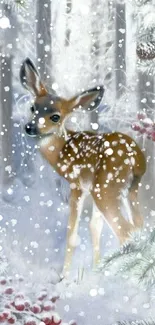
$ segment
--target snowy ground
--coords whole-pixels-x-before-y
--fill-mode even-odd
[[[61,291],[64,295],[63,299],[58,302],[58,310],[65,320],[69,320],[69,318],[75,319],[79,325],[111,324],[117,321],[132,320],[147,319],[155,316],[155,312],[154,310],[155,304],[150,301],[149,292],[145,292],[141,289],[134,286],[131,279],[128,281],[123,280],[116,277],[105,276],[101,274],[94,275],[90,274],[89,276],[85,274],[85,278],[81,284],[77,285],[70,285],[68,288]]]

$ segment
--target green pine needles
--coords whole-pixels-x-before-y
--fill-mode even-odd
[[[25,8],[26,4],[27,6],[28,0],[4,0],[4,3],[8,5],[13,7],[15,9],[20,9]]]
[[[114,325],[155,325],[155,322],[152,320],[138,320],[134,321],[124,321],[116,322],[116,324]]]
[[[121,278],[129,279],[137,285],[142,287],[146,290],[153,289],[155,282],[155,230],[149,234],[146,234],[146,232],[138,232],[132,235],[131,239],[118,250],[113,252],[112,254],[106,256],[101,262],[97,270],[98,271],[110,276],[115,276],[117,275],[123,277]]]

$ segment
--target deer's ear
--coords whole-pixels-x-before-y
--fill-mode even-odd
[[[26,58],[23,62],[20,69],[20,79],[21,83],[25,89],[26,88],[29,91],[34,95],[37,96],[43,96],[47,93],[46,89],[42,83],[40,77],[39,73],[32,61],[28,58]]]
[[[92,111],[96,109],[100,104],[102,100],[104,93],[104,88],[103,86],[99,86],[94,88],[83,92],[79,95],[74,97],[72,100],[73,110],[76,109],[80,108],[85,111]]]

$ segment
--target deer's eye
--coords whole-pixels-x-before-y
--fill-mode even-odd
[[[33,114],[35,112],[35,108],[36,107],[32,106],[31,105],[30,110]]]
[[[61,115],[55,114],[51,116],[50,115],[50,119],[55,123],[56,123],[60,120],[60,116]]]

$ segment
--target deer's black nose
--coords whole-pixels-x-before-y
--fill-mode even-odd
[[[36,125],[32,123],[29,123],[25,125],[25,130],[28,135],[32,136],[36,136],[37,134],[37,129]]]

